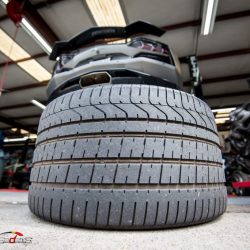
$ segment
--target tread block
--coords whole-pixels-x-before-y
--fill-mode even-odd
[[[161,164],[143,164],[141,168],[141,172],[139,180],[139,183],[144,184],[142,183],[151,184],[159,184],[160,182]]]
[[[114,183],[119,184],[128,184],[137,183],[138,181],[138,177],[140,169],[140,165],[138,164],[120,164],[118,165],[117,166],[117,170],[115,178]]]

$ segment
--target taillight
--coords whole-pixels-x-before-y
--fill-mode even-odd
[[[156,41],[151,40],[146,38],[134,38],[128,45],[135,48],[138,48],[154,52],[157,52],[164,55],[169,55],[169,51],[168,46]]]

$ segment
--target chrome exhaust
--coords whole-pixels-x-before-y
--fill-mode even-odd
[[[96,72],[92,73],[89,73],[81,76],[79,82],[81,88],[83,88],[87,86],[98,84],[111,83],[111,77],[109,73],[105,72]]]

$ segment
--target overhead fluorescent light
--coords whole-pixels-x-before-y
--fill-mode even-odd
[[[215,118],[215,123],[218,124],[223,124],[228,121],[229,121],[229,118]]]
[[[29,134],[29,131],[22,129],[19,130],[20,132],[20,134]],[[17,128],[11,128],[12,133],[13,132],[17,132],[18,130]]]
[[[25,141],[30,138],[26,136],[25,137],[17,138],[6,138],[5,137],[4,142],[16,142]]]
[[[124,16],[120,5],[119,0],[86,0],[88,7],[92,14],[95,21],[98,26],[126,26],[126,24]]]
[[[52,49],[50,45],[48,43],[35,29],[29,22],[25,17],[24,17],[21,22],[21,25],[24,30],[36,41],[45,52],[49,55],[51,53]]]
[[[228,118],[229,117],[229,113],[216,113],[216,116],[214,117],[219,118]]]
[[[43,110],[47,107],[46,106],[39,102],[33,99],[32,98],[31,103]]]
[[[22,129],[20,129],[20,134],[29,134],[29,131]]]
[[[34,59],[30,59],[22,62],[19,62],[16,64],[22,68],[34,78],[40,82],[47,81],[51,78],[51,74],[44,68]]]
[[[35,40],[42,49],[49,55],[51,53],[52,49],[48,42],[46,41],[32,25],[25,17],[23,17],[21,23],[21,27],[25,30],[27,34],[31,36],[31,38]],[[9,1],[10,0],[1,0],[1,2],[4,8],[6,8],[6,6]]]
[[[13,61],[17,61],[26,58],[33,57],[28,53],[20,46],[9,36],[0,28],[0,50],[4,55],[8,57]],[[51,74],[42,66],[35,60],[31,59],[29,60],[17,63],[21,68],[34,78],[39,81],[47,81],[51,78]]]
[[[213,113],[226,114],[227,114],[236,109],[236,107],[231,107],[233,108],[227,108],[213,109],[212,110]]]
[[[217,12],[218,0],[204,0],[203,3],[203,12],[201,28],[201,34],[203,35],[207,35],[212,33],[215,21],[216,13]]]
[[[5,144],[7,142],[20,142],[25,141],[29,139],[37,139],[37,135],[35,134],[30,134],[29,136],[14,138],[6,138],[5,136],[4,140]]]
[[[37,139],[37,135],[35,134],[30,134],[29,137],[29,139]]]

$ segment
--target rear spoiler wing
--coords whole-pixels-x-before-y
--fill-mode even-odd
[[[49,57],[50,60],[54,60],[63,53],[66,52],[71,51],[90,44],[98,40],[103,40],[104,42],[106,38],[113,39],[115,38],[120,39],[126,39],[133,36],[141,34],[147,34],[157,36],[159,37],[165,33],[165,30],[151,24],[141,21],[137,21],[125,27],[97,27],[91,28],[78,34],[72,38],[66,41],[57,41],[54,45],[51,53]]]

